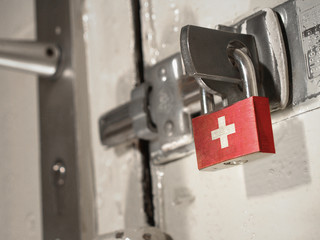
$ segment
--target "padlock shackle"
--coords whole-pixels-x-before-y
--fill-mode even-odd
[[[256,75],[254,66],[246,48],[244,47],[235,47],[234,45],[230,45],[227,50],[228,51],[228,55],[231,61],[238,70],[239,70],[241,79],[243,84],[243,90],[247,98],[254,96],[258,96],[258,91]],[[214,109],[214,101],[213,94],[207,91],[206,88],[201,87],[200,90],[201,110],[202,110],[201,114],[206,114],[212,112]]]
[[[245,51],[240,48],[230,48],[228,49],[229,53],[229,57],[231,57],[234,61],[235,65],[238,69],[240,73],[240,76],[243,82],[243,89],[247,98],[253,96],[258,96],[258,91],[256,75],[253,63],[249,55]]]
[[[200,90],[200,95],[201,111],[201,115],[206,114],[211,112],[214,111],[214,95],[206,91],[207,90],[201,87]]]

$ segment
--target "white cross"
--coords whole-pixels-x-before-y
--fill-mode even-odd
[[[218,124],[219,128],[215,130],[211,131],[212,140],[220,139],[221,149],[225,148],[229,146],[228,139],[228,135],[235,133],[235,124],[226,125],[225,116],[223,116],[218,118]]]

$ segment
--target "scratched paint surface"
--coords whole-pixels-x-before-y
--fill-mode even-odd
[[[316,5],[312,4],[312,1],[307,2],[303,1],[298,1],[297,4],[300,14],[299,20],[302,43],[305,62],[307,73],[306,75],[308,96],[317,95],[319,94],[320,78],[320,2]]]
[[[195,154],[183,159],[163,166],[153,166],[153,175],[157,225],[177,239],[191,240],[196,239],[237,239],[241,240],[254,239],[319,239],[320,233],[319,224],[320,220],[319,195],[320,175],[318,158],[320,151],[318,146],[320,131],[318,120],[320,116],[319,100],[314,99],[291,109],[273,115],[273,124],[276,150],[278,154],[244,165],[214,172],[198,172]],[[151,65],[180,50],[179,37],[180,28],[188,23],[206,27],[213,27],[218,24],[227,24],[262,8],[275,6],[284,1],[240,1],[228,1],[223,2],[219,1],[173,0],[165,2],[150,0],[145,1],[141,0],[143,25],[144,54],[147,65]]]

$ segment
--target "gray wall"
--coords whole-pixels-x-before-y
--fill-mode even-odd
[[[0,194],[0,239],[41,239],[41,199],[40,192],[39,151],[38,108],[37,95],[37,85],[35,76],[12,72],[0,69]],[[34,4],[32,0],[6,0],[0,2],[0,38],[30,39],[34,39],[35,35],[34,10]]]

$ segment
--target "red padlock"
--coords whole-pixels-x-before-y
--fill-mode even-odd
[[[219,111],[197,117],[192,120],[197,160],[199,169],[204,169],[211,170],[223,168],[228,166],[241,164],[259,157],[256,153],[275,153],[272,126],[268,98],[254,96],[240,101],[226,108]]]
[[[244,163],[252,159],[258,158],[258,153],[275,153],[271,118],[268,98],[258,96],[265,93],[258,71],[260,67],[258,54],[253,36],[201,28],[193,26],[187,26],[182,29],[181,36],[181,49],[187,73],[196,79],[201,89],[200,96],[202,115],[192,120],[197,160],[199,169],[217,169]],[[227,108],[211,113],[215,108],[214,95],[220,96],[222,100],[222,105],[231,104]]]
[[[245,47],[230,45],[227,50],[229,58],[239,70],[242,81],[242,87],[247,98],[219,111],[197,117],[192,120],[197,159],[199,169],[216,169],[223,168],[234,165],[238,165],[259,157],[263,153],[275,153],[272,125],[268,98],[262,97],[258,97],[257,81],[253,64],[246,48]],[[207,100],[203,93],[202,104],[204,107]]]

